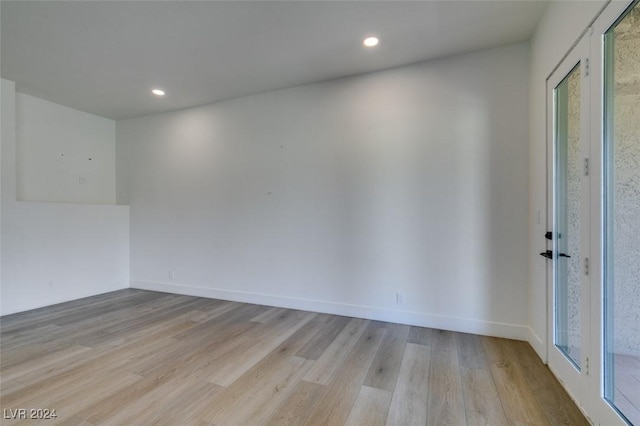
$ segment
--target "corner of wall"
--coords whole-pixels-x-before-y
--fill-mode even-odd
[[[538,356],[539,356],[543,363],[547,364],[547,348],[546,344],[542,338],[530,327],[528,327],[528,333],[527,340],[530,345],[534,350]]]
[[[15,83],[2,78],[1,85],[1,141],[0,158],[2,162],[0,232],[2,248],[0,255],[1,296],[0,315],[10,314],[129,287],[129,207],[104,204],[86,204],[31,202],[16,201],[16,172],[17,116]]]

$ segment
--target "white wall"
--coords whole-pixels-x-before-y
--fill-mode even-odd
[[[0,305],[0,314],[4,315],[128,287],[129,275],[129,215],[127,206],[18,202],[16,192],[16,147],[20,142],[16,137],[16,123],[21,121],[17,115],[15,83],[2,79],[2,204],[1,225],[2,235]],[[82,113],[78,112],[75,122],[81,121]]]
[[[528,293],[530,334],[529,341],[541,358],[546,361],[547,353],[547,303],[546,280],[546,260],[538,254],[546,249],[544,234],[546,230],[546,80],[597,14],[606,2],[599,1],[554,1],[550,3],[531,40],[531,55],[529,100],[530,104],[529,119],[529,249],[529,289]]]
[[[115,121],[79,111],[18,92],[16,96],[16,128],[18,144],[16,153],[17,169],[17,200],[99,204],[115,204]]]
[[[232,100],[176,112],[117,122],[118,201],[131,204],[131,274],[132,286],[345,314],[519,338],[527,338],[527,225],[528,45],[520,44],[346,79],[326,82]],[[396,304],[396,291],[405,293],[406,305]]]

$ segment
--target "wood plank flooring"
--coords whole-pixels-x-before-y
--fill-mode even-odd
[[[52,420],[2,419],[2,424],[131,425],[420,425],[582,425],[589,424],[548,369],[542,364],[527,343],[381,322],[232,302],[129,289],[0,318],[0,405],[6,418],[17,409],[56,409],[57,418]]]

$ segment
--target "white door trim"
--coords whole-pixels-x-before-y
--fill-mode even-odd
[[[581,158],[588,158],[590,142],[589,115],[590,89],[589,78],[586,72],[590,57],[590,38],[587,32],[566,56],[553,73],[547,80],[547,222],[547,231],[555,232],[554,220],[555,210],[554,202],[555,192],[555,108],[555,89],[579,63],[581,79],[581,101],[580,124]],[[588,276],[581,275],[581,321],[581,340],[580,371],[575,367],[555,345],[555,306],[554,273],[555,260],[547,260],[547,322],[548,326],[547,335],[548,366],[564,385],[568,393],[581,405],[588,397],[588,371],[590,326],[589,313],[590,309]],[[581,212],[580,253],[571,253],[571,256],[579,256],[581,260],[588,255],[589,249],[589,177],[581,176]],[[553,245],[553,241],[547,240],[547,249],[555,251]]]

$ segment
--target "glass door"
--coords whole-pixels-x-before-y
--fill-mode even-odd
[[[577,403],[585,410],[593,424],[601,426],[640,425],[640,0],[609,1],[593,24],[547,80],[548,129],[547,160],[548,199],[547,230],[547,250],[541,254],[548,258],[548,365]]]
[[[549,259],[550,319],[549,366],[578,401],[589,372],[588,360],[589,330],[589,302],[588,255],[590,247],[589,232],[589,205],[590,191],[588,170],[589,152],[588,114],[589,110],[588,57],[588,37],[576,46],[547,82],[550,105],[550,140],[548,165],[550,216],[548,220],[548,250],[541,254]]]
[[[582,164],[583,153],[580,134],[581,114],[581,71],[579,62],[555,88],[555,165],[554,190],[555,196],[553,244],[555,306],[554,329],[554,344],[579,371],[582,367],[581,352],[582,344],[581,340],[582,330],[581,316],[582,282],[580,259],[581,248],[584,244],[581,240],[581,234],[583,210],[582,177]]]
[[[604,35],[604,142],[603,146],[604,174],[604,292],[604,397],[615,410],[630,424],[640,425],[640,4],[636,1],[614,22]]]

